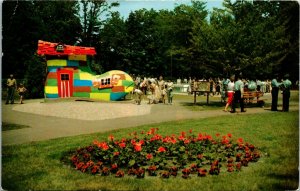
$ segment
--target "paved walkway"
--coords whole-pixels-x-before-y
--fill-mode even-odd
[[[165,105],[161,104],[151,105],[147,105],[145,102],[140,105],[135,105],[130,101],[106,103],[100,102],[78,102],[74,100],[69,100],[65,102],[44,102],[43,98],[39,100],[26,100],[26,103],[22,105],[18,104],[10,105],[6,105],[2,103],[2,121],[5,122],[31,126],[31,128],[26,128],[2,132],[2,145],[20,144],[57,138],[64,137],[102,132],[108,131],[116,129],[133,127],[148,124],[152,124],[170,121],[197,118],[204,118],[223,115],[227,115],[234,118],[237,115],[244,115],[262,112],[270,112],[270,108],[261,108],[257,107],[251,108],[247,108],[247,113],[240,113],[232,114],[222,111],[223,107],[219,110],[197,111],[192,111],[183,106],[180,101],[175,101],[173,105]],[[95,115],[90,119],[87,114],[92,110]],[[298,110],[300,106],[294,105],[290,110]],[[193,99],[190,95],[186,98],[192,103]],[[102,118],[96,113],[99,113],[106,117]],[[51,112],[54,115],[46,115]],[[39,108],[37,111],[32,108]],[[66,111],[70,113],[66,116]]]

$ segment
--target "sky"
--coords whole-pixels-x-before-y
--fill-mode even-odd
[[[133,11],[145,8],[145,9],[149,10],[152,8],[157,11],[163,9],[173,10],[174,9],[176,5],[183,4],[191,4],[191,0],[119,0],[117,1],[121,4],[117,7],[112,8],[112,11],[116,11],[120,12],[120,16],[125,18],[123,19],[127,19],[131,11]],[[220,0],[215,0],[211,1],[207,1],[206,6],[209,11],[211,11],[213,7],[220,8],[222,8],[222,1]],[[112,0],[108,0],[112,2],[114,1]]]

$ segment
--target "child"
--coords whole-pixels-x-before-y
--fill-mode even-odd
[[[170,92],[170,96],[169,94],[170,98],[170,105],[174,104],[172,103],[173,97],[174,93],[173,95],[173,90],[171,88]]]
[[[20,104],[23,104],[23,99],[24,95],[27,90],[21,82],[20,85],[17,91],[18,91],[20,98]]]
[[[139,106],[141,103],[141,98],[143,94],[143,92],[139,89],[135,89],[134,92],[136,95],[135,104],[136,102]]]

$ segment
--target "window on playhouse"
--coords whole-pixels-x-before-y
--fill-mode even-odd
[[[112,88],[113,87],[112,80],[111,78],[99,78],[95,80],[93,80],[93,85],[94,87],[98,87],[98,89],[108,88]]]
[[[109,78],[105,78],[107,79],[101,79],[101,83],[102,87],[104,85],[109,85],[112,83],[110,81],[112,80]]]
[[[69,79],[69,74],[61,74],[61,80],[64,81],[68,81]]]

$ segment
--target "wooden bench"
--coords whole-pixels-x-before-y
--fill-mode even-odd
[[[243,98],[244,102],[247,106],[249,104],[256,103],[258,104],[262,107],[264,107],[264,99],[259,99],[264,96],[262,95],[265,93],[258,91],[247,91],[243,93]]]

